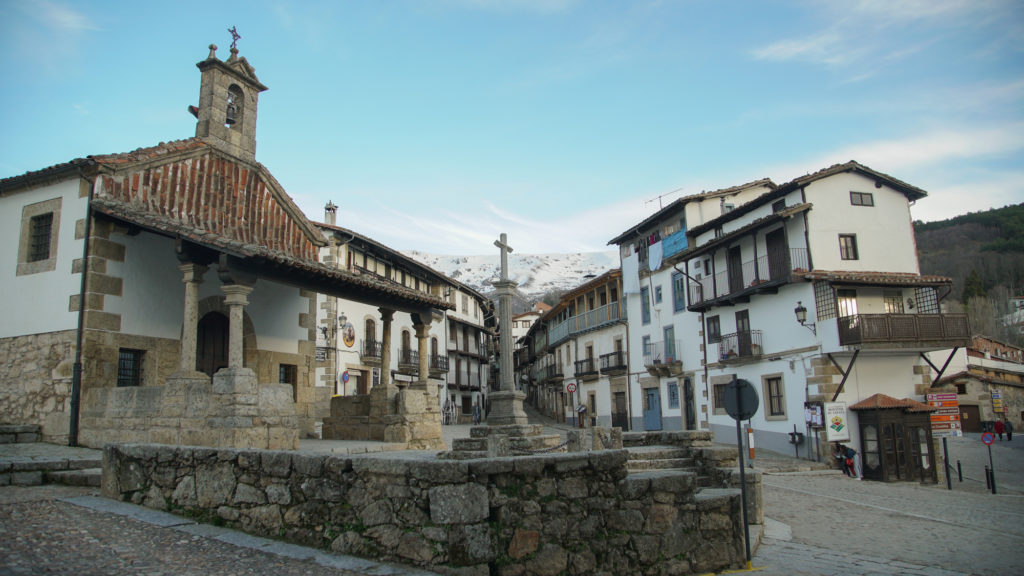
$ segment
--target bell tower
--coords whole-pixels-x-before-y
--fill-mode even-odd
[[[255,161],[257,112],[259,93],[268,89],[256,77],[254,69],[244,57],[240,58],[234,41],[230,49],[230,57],[225,61],[219,60],[216,55],[217,45],[210,44],[208,58],[196,64],[201,72],[201,81],[199,107],[189,106],[189,111],[197,117],[196,135],[223,149],[234,156],[250,161]],[[238,36],[232,31],[236,41]]]

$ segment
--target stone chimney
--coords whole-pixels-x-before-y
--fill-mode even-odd
[[[324,222],[329,225],[336,226],[336,212],[338,207],[330,201],[325,205],[325,211]]]

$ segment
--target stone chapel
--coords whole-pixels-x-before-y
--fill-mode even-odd
[[[452,306],[441,296],[320,262],[318,255],[328,240],[303,214],[267,168],[255,160],[259,94],[267,89],[233,44],[228,59],[220,60],[213,45],[198,66],[201,80],[198,106],[187,107],[197,120],[194,137],[120,153],[89,156],[0,180],[0,289],[5,295],[0,305],[0,422],[39,425],[44,441],[99,447],[108,442],[139,442],[293,450],[329,410],[330,390],[315,386],[317,293],[375,305],[385,326],[396,311],[428,319]]]

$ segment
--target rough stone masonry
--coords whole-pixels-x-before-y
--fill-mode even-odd
[[[124,444],[105,447],[103,489],[105,496],[293,542],[360,556],[415,565],[445,574],[464,576],[526,576],[643,574],[648,575],[688,574],[743,566],[744,552],[738,490],[697,490],[694,472],[653,471],[629,475],[626,470],[627,451],[616,450],[456,461],[435,459],[431,453],[343,456],[275,451],[221,449],[143,444]]]

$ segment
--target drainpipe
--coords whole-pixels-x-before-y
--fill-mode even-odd
[[[68,445],[74,447],[78,445],[82,374],[82,354],[84,334],[84,317],[86,305],[87,279],[89,267],[89,246],[91,234],[92,208],[91,204],[95,188],[95,179],[90,180],[79,165],[78,170],[80,178],[89,182],[89,189],[86,201],[86,212],[84,231],[82,265],[80,285],[75,352],[73,367],[73,376],[70,403],[70,415]],[[95,164],[90,158],[89,165]]]

